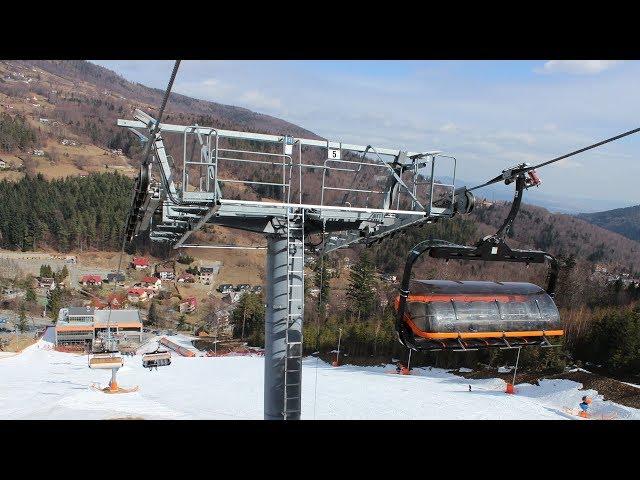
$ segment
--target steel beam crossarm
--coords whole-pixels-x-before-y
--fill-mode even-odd
[[[382,164],[386,165],[388,169],[395,179],[406,191],[421,209],[425,210],[423,206],[416,197],[413,193],[398,175],[391,165],[383,160],[378,152],[375,147],[369,146],[368,145],[367,149],[371,149],[376,155],[379,162]],[[397,157],[400,158],[408,155],[408,152],[399,151]],[[433,177],[430,182],[433,183]]]
[[[203,216],[202,216],[194,227],[186,232],[182,236],[173,248],[176,249],[181,248],[185,242],[193,232],[198,231],[204,224],[208,222],[211,217],[220,209],[220,205],[215,205],[210,208],[208,212]]]
[[[284,136],[280,135],[276,135],[247,132],[242,132],[230,130],[215,129],[208,127],[198,127],[194,131],[194,126],[186,126],[171,124],[160,123],[159,128],[160,131],[171,133],[183,133],[186,131],[190,133],[196,131],[208,132],[215,130],[220,138],[230,138],[263,141],[268,142],[279,143],[283,142]],[[299,142],[303,146],[311,146],[340,149],[363,153],[367,150],[367,146],[322,140],[309,139],[294,137],[293,142]],[[139,120],[117,119],[117,126],[131,128],[149,128],[149,124]],[[382,155],[390,155],[396,157],[401,153],[401,149],[380,148],[376,147],[376,151]],[[441,152],[435,151],[428,151],[426,152],[406,152],[407,157],[421,157],[428,156]]]

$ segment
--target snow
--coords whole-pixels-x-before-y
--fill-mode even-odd
[[[111,371],[89,370],[86,356],[59,352],[52,349],[49,334],[16,356],[0,358],[0,419],[104,419],[129,417],[151,419],[262,419],[264,357],[257,356],[187,358],[172,354],[172,365],[151,372],[142,368],[140,355],[124,357],[125,365],[118,373],[118,383],[125,388],[140,386],[137,392],[115,395],[105,394],[91,387],[94,382],[106,387]],[[581,384],[567,380],[542,380],[539,387],[527,384],[517,385],[517,395],[504,394],[505,382],[499,379],[465,379],[441,369],[415,368],[410,376],[395,375],[395,366],[377,367],[342,366],[335,368],[316,358],[310,357],[304,360],[302,419],[557,419],[578,418],[562,410],[568,407],[575,409],[584,394],[593,397],[590,413],[640,420],[640,411],[605,401],[593,390],[579,390]]]
[[[626,383],[625,384],[636,388],[640,388],[640,385],[626,382],[622,382],[622,383]]]

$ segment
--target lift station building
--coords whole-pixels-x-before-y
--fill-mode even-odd
[[[90,343],[96,339],[101,332],[106,332],[109,325],[112,333],[119,333],[127,340],[142,341],[142,324],[138,310],[133,309],[119,310],[101,310],[90,307],[71,307],[60,309],[55,329],[55,346],[64,345]]]

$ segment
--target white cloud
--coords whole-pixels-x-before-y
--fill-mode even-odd
[[[560,168],[578,168],[583,167],[583,164],[577,161],[567,158],[569,159],[564,159],[557,162],[557,166]]]
[[[450,122],[449,122],[440,127],[440,132],[451,133],[455,132],[459,129],[458,128],[454,123]]]
[[[546,62],[542,67],[535,69],[536,73],[563,73],[583,75],[593,75],[614,67],[621,62],[610,60],[552,60]]]
[[[175,91],[207,100],[243,107],[282,118],[332,140],[421,151],[433,149],[452,154],[458,159],[459,178],[480,180],[519,162],[539,163],[635,126],[640,105],[640,90],[636,86],[640,73],[640,62],[628,61],[612,75],[574,75],[550,74],[563,71],[578,72],[575,62],[537,62],[543,76],[532,73],[535,63],[419,62],[417,70],[406,69],[402,75],[384,75],[350,68],[355,62],[345,62],[328,70],[312,62],[238,61],[207,62],[185,61],[176,80]],[[627,203],[640,203],[639,192],[635,185],[640,174],[640,162],[635,162],[640,144],[640,136],[634,136],[542,171],[545,181],[544,194],[577,195],[597,189],[599,199],[627,196]],[[173,62],[142,62],[112,62],[108,65],[134,80],[164,88]],[[581,65],[582,72],[594,73],[613,66],[610,62]],[[394,63],[380,64],[380,69],[391,69]],[[428,75],[419,72],[428,68]],[[572,181],[566,181],[570,172]]]
[[[241,105],[245,105],[252,109],[260,110],[277,111],[282,108],[282,103],[280,99],[260,92],[256,90],[250,90],[245,92],[239,97],[238,101]]]

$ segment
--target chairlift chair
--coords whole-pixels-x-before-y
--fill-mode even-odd
[[[395,303],[397,315],[396,330],[401,343],[411,349],[423,351],[454,350],[460,351],[493,348],[516,348],[529,345],[551,346],[550,337],[559,337],[563,335],[559,312],[553,300],[559,271],[559,261],[544,251],[511,249],[504,240],[520,207],[523,189],[539,183],[539,179],[520,175],[516,179],[516,194],[509,215],[496,234],[485,237],[474,246],[458,245],[447,241],[430,239],[416,245],[410,252],[407,259],[399,295]],[[423,280],[410,281],[414,262],[424,254],[432,258],[448,260],[511,262],[530,264],[549,262],[548,282],[545,289],[530,283],[513,282]]]
[[[120,353],[117,339],[108,336],[104,334],[99,334],[99,341],[95,343],[93,351],[89,359],[89,367],[93,369],[102,369],[119,368],[123,366],[123,359]]]
[[[92,355],[89,361],[89,368],[96,369],[106,369],[121,368],[124,363],[122,357],[117,355],[113,353],[101,353]]]
[[[162,367],[163,366],[167,366],[171,364],[171,355],[169,351],[165,350],[160,350],[159,344],[155,351],[143,354],[142,358],[142,362],[143,368],[149,368],[150,372],[154,368]]]

